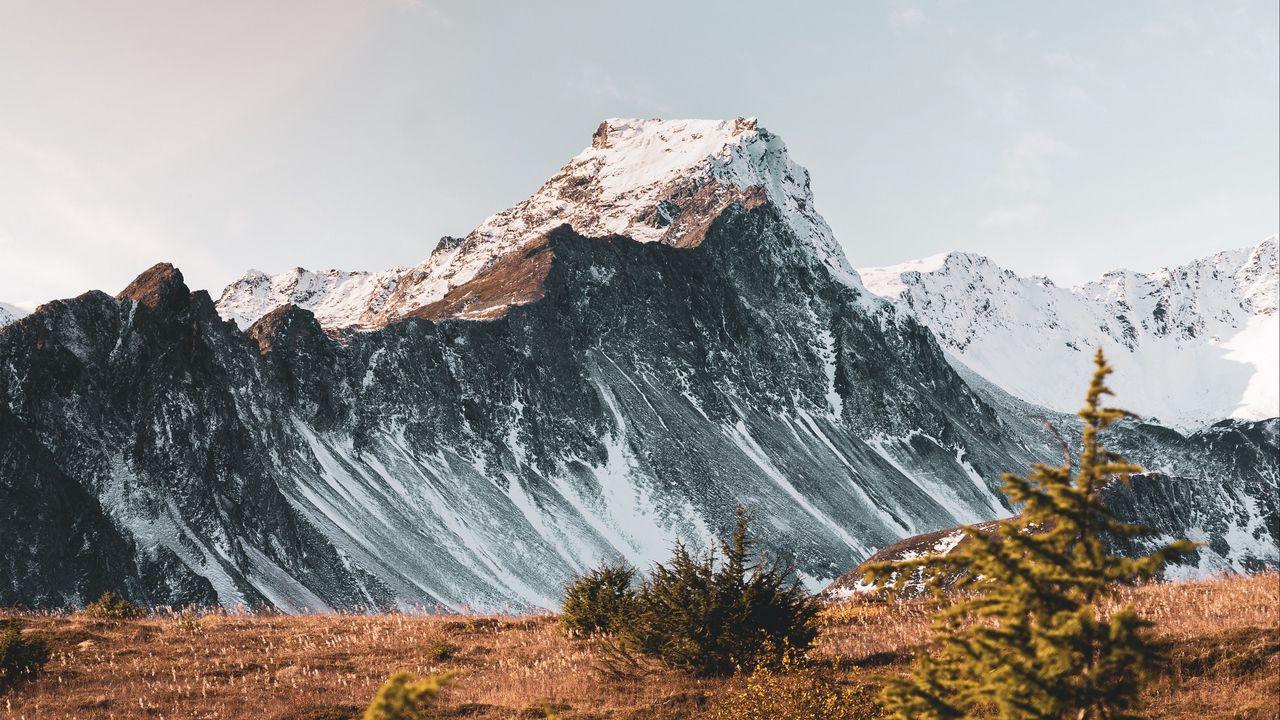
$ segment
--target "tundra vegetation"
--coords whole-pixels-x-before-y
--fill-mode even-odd
[[[617,675],[609,670],[596,643],[566,637],[556,616],[253,614],[216,610],[105,621],[80,614],[13,612],[23,622],[20,637],[45,640],[50,654],[43,672],[0,692],[0,720],[147,718],[290,720],[358,720],[392,674],[405,670],[421,678],[456,672],[431,709],[438,717],[477,720],[545,719],[548,707],[563,720],[758,720],[814,717],[807,695],[835,690],[862,704],[831,720],[884,717],[879,694],[887,683],[910,673],[915,658],[929,646],[935,608],[928,599],[892,599],[867,595],[824,607],[818,618],[819,632],[805,661],[725,677],[701,677],[657,663],[643,674]],[[1156,639],[1167,646],[1168,663],[1142,689],[1145,717],[1178,720],[1217,718],[1273,719],[1280,689],[1280,574],[1266,574],[1180,583],[1154,583],[1125,587],[1099,603],[1104,618],[1129,604],[1141,618],[1151,621]]]

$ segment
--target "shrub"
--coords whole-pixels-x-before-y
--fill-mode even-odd
[[[452,658],[461,650],[458,645],[437,639],[429,642],[425,648],[425,654],[432,660],[438,662],[442,662]]]
[[[854,688],[843,687],[828,673],[822,672],[812,664],[788,655],[778,668],[759,667],[738,686],[722,691],[717,696],[708,720],[868,720],[881,717],[883,712],[875,700],[874,693],[862,687]]]
[[[738,670],[750,671],[763,664],[779,662],[788,651],[802,657],[817,635],[816,617],[820,606],[794,578],[794,566],[751,555],[754,544],[748,533],[749,518],[741,507],[731,541],[721,544],[721,554],[714,550],[695,555],[678,543],[669,565],[657,564],[637,594],[635,611],[623,630],[623,645],[672,666],[703,675],[726,675]]]
[[[49,651],[45,642],[39,638],[23,637],[21,621],[14,619],[0,621],[0,689],[4,689],[22,679],[34,677],[42,670],[49,657]]]
[[[402,671],[393,674],[378,692],[363,716],[364,720],[430,720],[429,708],[434,702],[442,689],[450,682],[451,674],[438,675],[420,679],[411,673]]]
[[[575,579],[566,589],[561,620],[562,629],[572,638],[602,633],[612,633],[623,628],[634,614],[636,607],[636,592],[634,586],[635,570],[622,562],[614,564],[606,564]]]
[[[175,622],[180,630],[193,635],[202,634],[203,626],[202,622],[195,609],[188,608],[181,611],[175,615]]]
[[[108,591],[97,600],[90,603],[85,607],[84,613],[92,617],[103,619],[127,619],[140,617],[146,615],[144,611],[134,605],[114,591]]]

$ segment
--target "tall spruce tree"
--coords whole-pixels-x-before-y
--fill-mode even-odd
[[[1004,475],[1004,492],[1022,513],[989,533],[965,527],[967,539],[953,554],[871,566],[867,579],[900,591],[914,578],[930,587],[939,606],[932,652],[920,654],[911,676],[885,687],[883,699],[896,718],[961,718],[974,716],[1027,719],[1117,720],[1134,717],[1143,684],[1162,656],[1144,621],[1129,606],[1104,616],[1099,603],[1113,597],[1119,585],[1153,578],[1167,562],[1192,550],[1195,544],[1179,540],[1143,557],[1127,558],[1108,553],[1105,540],[1155,535],[1151,528],[1119,521],[1105,506],[1100,491],[1111,482],[1124,482],[1143,469],[1101,446],[1101,432],[1130,413],[1102,405],[1103,396],[1111,394],[1105,380],[1112,371],[1099,348],[1085,406],[1078,414],[1083,421],[1082,449],[1074,468],[1069,456],[1061,466],[1034,465],[1028,476]]]

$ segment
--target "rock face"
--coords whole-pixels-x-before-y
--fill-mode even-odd
[[[1078,378],[1087,373],[1094,347],[1102,346],[1118,371],[1113,384],[1125,407],[1158,422],[1194,431],[1225,418],[1264,420],[1280,414],[1280,315],[1277,310],[1277,238],[1273,236],[1253,247],[1224,252],[1181,266],[1144,273],[1114,270],[1097,281],[1073,288],[1058,287],[1045,277],[1022,278],[979,255],[955,252],[891,267],[860,270],[869,289],[896,302],[929,326],[950,355],[997,385],[1029,402],[1072,413],[1079,403]]]
[[[347,298],[361,298],[368,287],[391,287],[377,304],[348,303],[331,288],[300,304],[229,288],[217,307],[204,291],[190,292],[175,268],[157,264],[116,298],[97,292],[47,304],[0,335],[0,604],[71,605],[111,588],[146,603],[213,602],[282,608],[555,607],[569,575],[605,559],[664,560],[676,537],[704,544],[730,526],[738,502],[753,508],[766,546],[795,558],[806,583],[816,590],[886,544],[922,532],[1009,515],[997,491],[999,472],[1058,457],[1058,439],[1044,427],[1045,413],[949,362],[930,329],[899,308],[869,296],[834,246],[807,193],[807,175],[788,159],[778,139],[749,121],[671,125],[607,121],[584,152],[534,196],[461,240],[448,238],[418,270],[388,272],[388,286],[364,276]],[[1275,564],[1275,424],[1232,422],[1212,444],[1161,427],[1134,425],[1115,431],[1122,448],[1181,483],[1134,494],[1132,509],[1177,535],[1195,524],[1222,549],[1204,567]],[[655,154],[707,139],[706,127],[725,134],[664,172],[630,178],[617,192],[613,153],[629,141]],[[358,323],[336,322],[306,307],[363,307]],[[438,294],[410,292],[447,276],[456,284]],[[248,314],[244,298],[263,299]]]
[[[1164,532],[1136,540],[1111,539],[1111,551],[1122,554],[1149,553],[1175,539],[1185,538],[1204,543],[1188,562],[1173,566],[1165,573],[1172,578],[1201,576],[1221,572],[1253,572],[1277,567],[1277,542],[1280,538],[1280,521],[1274,497],[1280,483],[1275,462],[1280,420],[1251,423],[1227,421],[1186,437],[1158,427],[1146,425],[1123,427],[1108,440],[1131,457],[1155,457],[1161,460],[1148,460],[1149,467],[1164,469],[1133,476],[1129,486],[1113,485],[1104,490],[1108,505],[1123,521],[1145,523]],[[881,549],[825,588],[822,596],[837,600],[876,589],[864,581],[865,568],[872,563],[908,560],[927,555],[945,555],[970,543],[959,526],[909,537]],[[993,533],[1000,521],[977,523],[976,528]],[[1197,460],[1211,464],[1187,477],[1187,469],[1195,467]],[[910,590],[924,592],[917,584]]]

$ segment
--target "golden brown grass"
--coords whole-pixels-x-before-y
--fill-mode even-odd
[[[744,688],[744,679],[705,680],[661,670],[641,677],[617,678],[609,673],[590,644],[563,639],[553,616],[518,617],[375,615],[245,615],[212,613],[193,617],[160,617],[107,621],[76,615],[24,614],[30,630],[47,638],[54,653],[44,676],[0,696],[0,719],[225,718],[340,720],[355,718],[390,674],[401,669],[424,675],[453,670],[459,674],[443,695],[442,717],[480,720],[541,717],[548,706],[565,720],[641,718],[659,720],[710,717],[718,701]],[[1175,719],[1280,718],[1280,574],[1172,585],[1152,585],[1125,593],[1172,644],[1173,669],[1150,690],[1150,717]],[[872,693],[887,674],[901,673],[929,634],[929,613],[923,605],[852,602],[826,611],[814,658],[816,671],[859,693]]]

